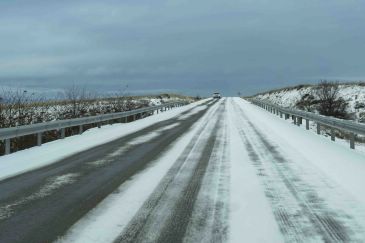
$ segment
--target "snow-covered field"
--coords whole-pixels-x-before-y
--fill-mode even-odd
[[[26,125],[57,120],[98,115],[132,110],[144,107],[161,105],[162,104],[172,102],[185,102],[190,103],[194,101],[191,97],[175,96],[151,96],[129,97],[101,98],[86,100],[88,99],[66,100],[47,100],[43,101],[33,100],[27,96],[19,96],[7,101],[3,98],[0,102],[0,128],[16,126]]]

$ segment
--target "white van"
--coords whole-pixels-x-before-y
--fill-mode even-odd
[[[216,99],[220,99],[221,97],[220,93],[216,92],[217,93],[213,93],[213,98]]]

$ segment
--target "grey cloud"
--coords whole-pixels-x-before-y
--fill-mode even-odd
[[[301,2],[286,0],[273,1],[263,0],[234,0],[230,1],[202,0],[149,1],[145,0],[125,1],[38,1],[34,0],[18,1],[6,1],[0,2],[0,85],[19,85],[35,87],[47,86],[56,89],[74,82],[107,91],[126,83],[135,91],[157,92],[163,90],[180,92],[208,94],[214,90],[221,90],[228,95],[232,95],[239,91],[248,94],[275,87],[303,82],[313,82],[321,78],[351,79],[364,77],[365,31],[363,27],[365,3],[353,0],[343,1],[339,0],[321,1],[310,0]]]

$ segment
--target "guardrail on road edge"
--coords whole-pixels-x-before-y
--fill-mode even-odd
[[[132,117],[133,121],[136,120],[136,116],[140,114],[151,113],[168,110],[177,107],[182,106],[188,104],[185,102],[175,102],[173,103],[167,103],[162,105],[144,108],[123,112],[114,113],[106,114],[95,116],[79,118],[63,120],[59,120],[16,127],[4,128],[0,129],[0,140],[5,141],[5,155],[11,153],[11,139],[19,137],[28,135],[37,134],[37,145],[40,146],[42,145],[42,133],[45,132],[55,130],[60,131],[60,137],[61,139],[65,138],[65,129],[71,127],[79,127],[79,134],[83,133],[83,126],[89,124],[98,124],[99,129],[101,127],[101,123],[103,122],[120,119],[126,119],[120,122],[126,122],[128,117]]]
[[[350,148],[355,150],[355,139],[357,134],[365,135],[365,125],[351,121],[321,115],[309,112],[289,108],[285,108],[271,103],[267,101],[260,100],[254,99],[247,99],[252,103],[270,112],[280,116],[282,119],[283,115],[287,121],[291,115],[295,125],[301,126],[303,119],[307,120],[306,121],[306,130],[309,130],[309,122],[312,121],[317,124],[317,134],[320,134],[321,125],[331,128],[331,140],[335,141],[335,129],[337,129],[346,132],[350,135]]]

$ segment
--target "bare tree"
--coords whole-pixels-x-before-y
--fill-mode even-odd
[[[77,85],[73,85],[66,89],[65,88],[64,94],[67,101],[68,106],[68,110],[69,114],[64,118],[74,118],[81,117],[85,116],[88,112],[91,105],[91,101],[96,99],[96,92],[95,94],[89,91],[87,91],[85,87],[75,86]]]
[[[318,98],[318,103],[317,108],[320,114],[328,116],[333,116],[339,118],[348,118],[347,110],[348,104],[343,98],[339,97],[339,82],[330,82],[323,79],[318,85],[315,91],[315,93]]]
[[[128,88],[128,85],[126,85],[123,89],[118,91],[119,92],[114,93],[110,99],[110,101],[111,111],[108,112],[121,112],[126,110],[127,97],[126,92]]]

